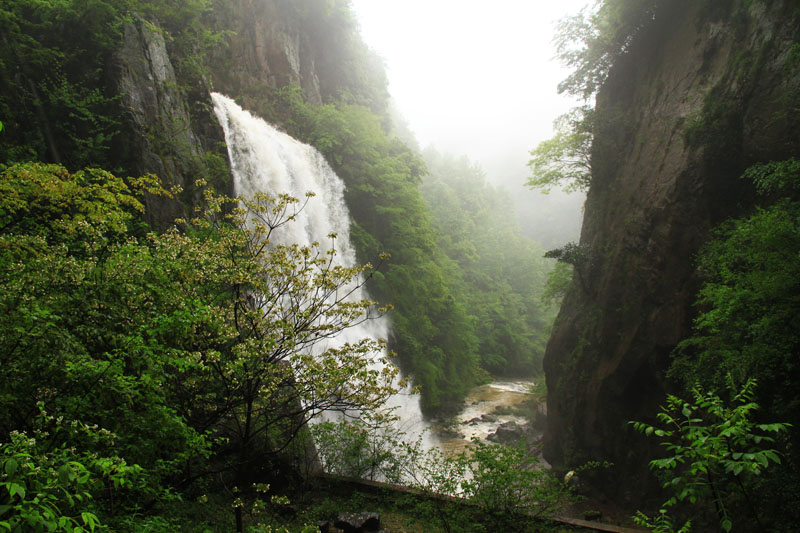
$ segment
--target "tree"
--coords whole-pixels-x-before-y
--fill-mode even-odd
[[[230,439],[226,452],[234,451],[236,469],[252,468],[250,461],[261,461],[264,453],[279,453],[291,443],[310,419],[324,411],[375,410],[390,396],[396,369],[383,359],[384,340],[366,338],[350,343],[329,342],[343,331],[383,313],[386,309],[377,309],[374,301],[351,299],[373,267],[346,267],[335,264],[336,249],[271,244],[272,233],[292,220],[302,207],[290,196],[271,197],[260,193],[252,199],[226,199],[208,194],[208,210],[189,224],[190,231],[213,234],[213,242],[201,241],[201,263],[211,282],[223,284],[229,298],[216,303],[213,313],[217,336],[200,356],[202,371],[194,374],[189,388],[181,392],[189,399],[200,393],[205,401],[186,403],[186,417]],[[182,240],[190,249],[198,245],[191,237],[172,234],[166,238]],[[238,201],[241,205],[229,215],[218,217],[226,204]]]
[[[556,133],[554,137],[541,143],[529,153],[533,158],[527,163],[531,170],[531,175],[525,184],[532,188],[539,188],[545,193],[550,191],[552,187],[559,186],[568,192],[588,190],[591,180],[591,153],[593,121],[592,123],[593,109],[587,106],[574,108],[554,121]]]
[[[662,0],[596,0],[593,6],[585,8],[578,14],[559,21],[556,39],[556,56],[564,65],[573,69],[572,73],[558,85],[558,91],[579,97],[586,104],[575,108],[555,121],[556,136],[541,143],[531,151],[532,158],[528,164],[532,173],[526,185],[548,191],[557,184],[568,191],[587,191],[591,182],[591,159],[592,135],[597,121],[603,117],[596,117],[593,99],[605,81],[612,66],[624,56],[643,30],[653,23],[661,6],[669,2]]]
[[[396,369],[383,361],[382,341],[374,339],[328,343],[342,331],[381,314],[372,301],[350,297],[369,274],[370,267],[338,267],[333,249],[270,244],[271,233],[291,220],[302,207],[295,198],[258,196],[253,201],[220,198],[209,191],[197,216],[162,234],[147,233],[139,221],[143,191],[159,192],[155,179],[125,181],[98,169],[71,174],[56,165],[29,164],[12,166],[0,173],[0,326],[5,333],[0,340],[0,442],[10,442],[15,432],[42,431],[51,435],[36,452],[46,455],[68,448],[81,465],[85,456],[116,457],[141,469],[142,482],[134,490],[112,496],[102,485],[90,485],[97,505],[106,511],[147,504],[168,489],[182,487],[210,471],[241,477],[266,471],[297,438],[308,419],[321,412],[376,409],[393,390],[391,381]],[[113,444],[57,430],[55,420],[67,420],[113,433]],[[40,403],[51,416],[45,425],[35,422]]]
[[[796,394],[796,383],[800,376],[796,363],[800,348],[800,337],[795,318],[800,312],[800,268],[796,259],[800,249],[800,203],[791,199],[800,182],[800,164],[794,159],[757,165],[745,172],[745,176],[752,179],[767,202],[772,198],[772,205],[756,208],[752,215],[726,221],[715,232],[715,237],[704,246],[699,255],[698,268],[704,280],[696,301],[700,312],[695,320],[693,334],[678,346],[670,373],[687,385],[699,381],[721,390],[729,373],[738,383],[754,377],[759,380],[758,402],[771,414],[798,425],[800,404]]]
[[[595,260],[594,254],[590,246],[578,243],[570,242],[562,247],[547,251],[544,255],[547,258],[555,259],[560,263],[573,266],[571,270],[562,272],[562,276],[571,273],[577,278],[583,291],[587,294],[592,294],[587,278]]]
[[[537,299],[543,288],[547,264],[542,258],[542,251],[538,244],[524,237],[514,217],[508,216],[513,210],[510,198],[487,183],[483,170],[465,157],[458,158],[427,149],[424,154],[426,165],[431,174],[423,179],[421,191],[430,211],[432,224],[438,234],[438,246],[452,263],[451,283],[459,299],[464,302],[471,318],[468,331],[472,332],[482,369],[497,375],[531,375],[541,371],[541,362],[551,320]]]
[[[654,21],[657,11],[666,0],[596,0],[591,8],[585,8],[576,15],[567,17],[559,22],[555,40],[556,48],[556,57],[566,66],[574,69],[572,73],[558,85],[558,91],[580,97],[585,101],[590,100],[602,86],[613,64],[630,49],[631,45],[641,31]]]
[[[763,513],[771,519],[781,518],[788,524],[796,521],[795,507],[788,505],[800,490],[797,443],[800,438],[800,401],[795,391],[800,374],[797,361],[800,350],[800,338],[796,318],[800,310],[800,273],[797,258],[800,251],[800,202],[794,200],[800,179],[800,166],[796,159],[757,164],[745,172],[745,178],[752,179],[761,196],[762,206],[756,207],[751,214],[724,222],[715,231],[714,236],[698,253],[698,269],[702,282],[696,301],[698,312],[691,335],[673,351],[673,361],[668,374],[689,389],[698,381],[709,388],[724,391],[728,374],[739,384],[753,378],[760,382],[755,398],[763,410],[762,416],[790,422],[789,439],[778,448],[789,457],[784,467],[768,472],[757,480],[760,486],[754,493],[760,508],[777,510]]]

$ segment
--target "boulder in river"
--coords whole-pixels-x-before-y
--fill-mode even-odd
[[[502,444],[511,444],[517,442],[525,437],[525,428],[513,421],[509,421],[500,425],[494,433],[490,434],[487,438],[488,440]]]

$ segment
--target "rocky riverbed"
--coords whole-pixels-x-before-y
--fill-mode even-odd
[[[535,382],[528,380],[517,380],[513,381],[497,381],[474,388],[467,397],[463,408],[457,415],[447,421],[437,421],[432,425],[432,429],[437,437],[444,452],[448,454],[457,454],[469,445],[472,438],[504,444],[509,444],[527,436],[535,437],[538,429],[535,420],[544,416],[545,412],[544,405],[535,406],[535,397],[532,392]],[[534,427],[531,427],[526,413],[540,413],[534,415]]]

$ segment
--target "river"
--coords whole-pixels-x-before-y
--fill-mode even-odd
[[[513,423],[526,428],[529,422],[523,413],[532,409],[523,405],[533,401],[535,397],[531,390],[536,382],[529,380],[515,380],[511,381],[497,381],[473,388],[466,398],[463,409],[448,422],[437,421],[432,424],[432,430],[437,437],[444,452],[449,455],[457,454],[470,444],[472,437],[486,440],[503,424]]]

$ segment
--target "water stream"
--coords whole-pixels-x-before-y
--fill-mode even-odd
[[[336,261],[343,266],[355,266],[355,253],[349,237],[350,218],[344,199],[344,184],[317,150],[296,140],[238,106],[234,101],[218,93],[211,93],[215,111],[224,131],[234,179],[234,194],[251,198],[255,193],[262,192],[275,196],[285,193],[302,200],[308,191],[315,194],[295,219],[270,237],[273,242],[311,246],[313,242],[331,243],[329,234],[336,233]],[[530,381],[497,381],[475,388],[466,399],[464,408],[446,429],[441,423],[430,425],[422,417],[418,395],[411,394],[407,387],[392,397],[388,403],[399,417],[400,429],[411,443],[421,435],[424,449],[439,445],[447,454],[455,454],[467,447],[472,437],[485,439],[503,423],[514,422],[523,426],[526,421],[520,414],[512,413],[507,409],[530,399]],[[388,320],[381,318],[364,322],[343,331],[330,341],[333,348],[368,337],[386,339],[389,332]],[[362,287],[351,296],[358,300],[368,297]]]
[[[524,427],[528,421],[522,414],[510,409],[532,399],[533,395],[530,390],[534,382],[527,380],[516,380],[514,381],[498,381],[473,388],[466,398],[464,408],[452,419],[453,423],[446,426],[441,423],[434,424],[432,430],[438,434],[441,449],[448,455],[454,455],[470,445],[471,438],[486,440],[503,424],[512,422]]]
[[[350,219],[344,200],[344,184],[317,150],[296,140],[238,106],[233,100],[218,93],[212,93],[215,113],[223,127],[233,174],[235,195],[250,198],[259,191],[274,196],[285,193],[302,200],[308,191],[315,194],[294,221],[282,227],[271,238],[272,242],[309,246],[313,243],[331,243],[330,234],[336,233],[335,248],[337,252],[335,259],[341,266],[354,266],[356,262],[355,253],[349,237]],[[399,416],[400,429],[413,441],[428,427],[421,414],[419,396],[411,394],[408,389],[403,389],[389,400],[388,406],[396,408],[395,414]],[[389,332],[389,322],[383,318],[366,321],[342,331],[326,346],[338,347],[347,342],[354,343],[363,338],[386,339]],[[427,447],[434,445],[436,438],[429,432],[425,432],[422,443]],[[358,288],[351,296],[355,302],[368,297],[363,288]]]

